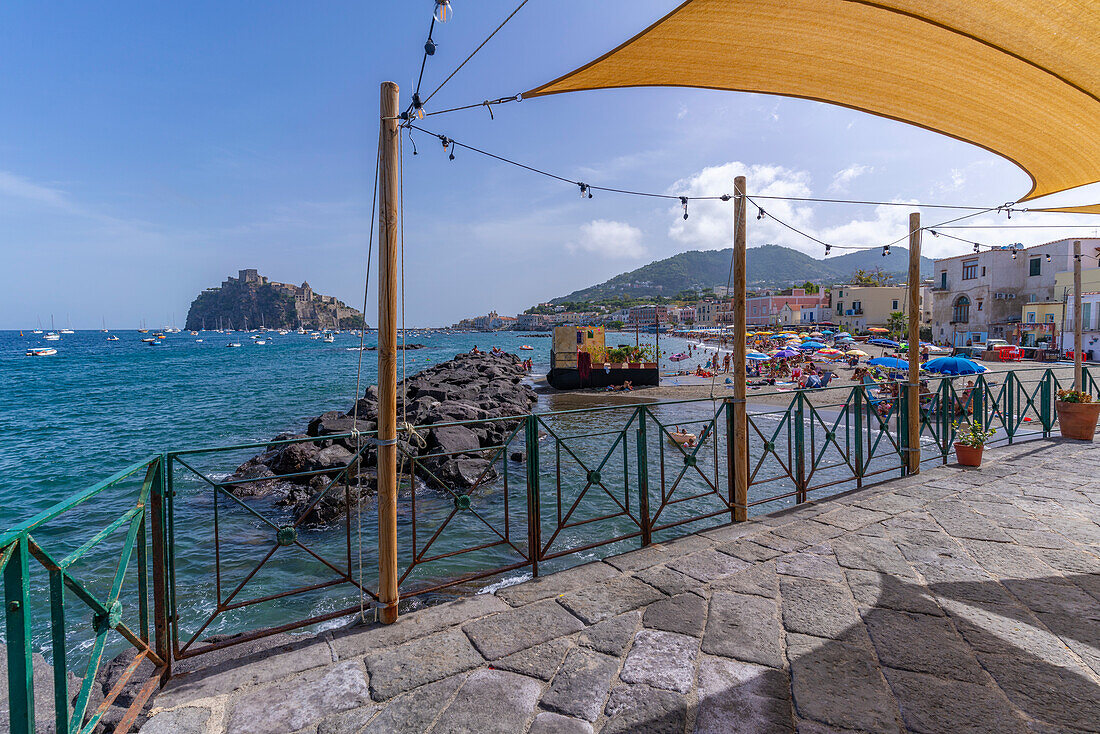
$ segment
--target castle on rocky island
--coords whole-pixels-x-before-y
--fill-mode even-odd
[[[249,329],[264,326],[271,328],[362,328],[365,324],[363,314],[333,296],[316,293],[306,281],[301,286],[269,280],[255,269],[239,270],[237,278],[229,277],[217,287],[206,288],[192,303],[186,320],[186,329],[217,328]]]

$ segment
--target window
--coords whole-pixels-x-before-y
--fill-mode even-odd
[[[1036,323],[1036,312],[1029,311],[1027,314],[1027,323]]]
[[[981,269],[981,276],[984,277],[985,277],[986,273],[986,269],[985,266],[982,266]]]
[[[897,309],[898,311],[898,300],[892,300],[892,310],[896,311]]]
[[[940,275],[940,290],[947,290],[947,272],[943,271]]]
[[[1030,259],[1029,264],[1029,276],[1037,276],[1041,274],[1041,258],[1037,257]]]
[[[853,301],[852,306],[853,310],[858,314],[862,309],[862,305],[861,301]]]
[[[1054,321],[1054,315],[1052,314],[1047,314],[1046,317],[1046,322],[1049,323],[1053,323]]]
[[[952,322],[959,323],[969,323],[969,310],[970,300],[964,295],[958,297],[954,304],[952,314]]]
[[[984,301],[980,299],[977,302],[977,309],[979,312],[983,310],[983,307]]]
[[[1091,303],[1082,303],[1082,330],[1088,330],[1091,328]]]
[[[977,260],[967,261],[963,263],[962,280],[977,279],[978,264]]]
[[[838,314],[843,313],[844,308],[843,303],[838,301],[836,307],[836,311]]]

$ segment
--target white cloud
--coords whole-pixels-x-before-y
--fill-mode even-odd
[[[873,172],[873,167],[860,164],[853,164],[834,174],[833,179],[827,190],[832,193],[837,193],[846,191],[850,182],[861,175],[868,173]]]
[[[567,243],[567,248],[572,252],[581,251],[598,255],[606,258],[621,259],[639,258],[648,254],[642,242],[642,231],[628,223],[601,219],[592,221],[581,226],[579,241]]]
[[[76,211],[65,195],[61,191],[38,184],[16,174],[0,170],[0,195],[30,201],[68,211]]]
[[[693,176],[675,182],[668,190],[669,194],[693,197],[732,194],[734,177],[746,175],[749,195],[803,197],[811,195],[809,174],[775,165],[730,162],[722,165],[706,168]],[[678,216],[668,230],[673,240],[701,249],[722,249],[730,246],[732,241],[733,201],[690,201],[688,220],[683,219],[680,204],[674,204]],[[770,218],[755,219],[756,209],[750,205],[748,217],[752,222],[748,229],[749,246],[770,243],[783,244],[810,252],[812,243],[787,230]],[[811,225],[812,213],[810,207],[787,201],[760,200],[761,207],[800,229]]]

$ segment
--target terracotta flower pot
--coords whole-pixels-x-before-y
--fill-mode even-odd
[[[984,446],[977,447],[973,447],[958,443],[956,443],[955,448],[958,464],[965,466],[979,467],[981,463]]]
[[[1100,414],[1100,402],[1086,403],[1075,403],[1056,401],[1056,406],[1061,434],[1063,438],[1092,441]]]

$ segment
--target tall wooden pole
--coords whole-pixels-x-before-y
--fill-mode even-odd
[[[1074,390],[1082,390],[1082,291],[1081,241],[1077,240],[1073,244],[1074,264],[1074,290],[1073,313],[1074,335]]]
[[[747,393],[747,372],[746,349],[747,330],[746,243],[746,178],[738,175],[735,179],[734,191],[735,213],[734,237],[733,300],[734,330],[733,360],[734,364],[734,461],[729,470],[734,472],[734,521],[747,521],[748,483],[748,427],[746,397]]]
[[[378,440],[377,480],[378,517],[380,621],[386,624],[396,621],[398,608],[397,533],[397,451],[396,376],[397,317],[396,296],[398,288],[399,184],[399,87],[394,82],[383,82],[381,86],[381,122],[379,177],[378,345],[377,358],[378,390]]]
[[[919,402],[920,380],[920,269],[921,229],[919,212],[910,213],[908,289],[908,323],[909,385],[907,398],[908,418],[908,470],[910,474],[919,473],[920,453],[920,421]]]

